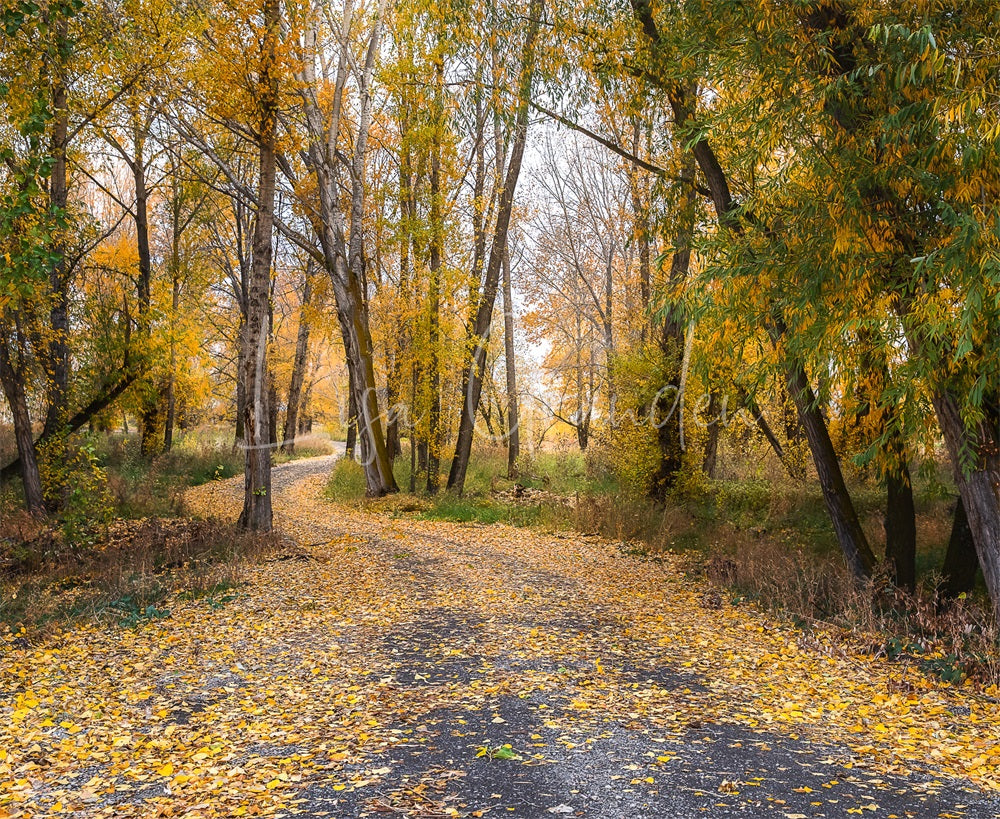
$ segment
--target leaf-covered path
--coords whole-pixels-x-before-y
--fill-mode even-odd
[[[804,635],[745,606],[732,606],[682,574],[672,562],[631,558],[614,545],[578,536],[548,536],[502,526],[458,525],[358,513],[331,505],[320,497],[330,460],[313,458],[275,470],[277,524],[297,543],[252,570],[234,601],[171,601],[171,617],[131,630],[79,629],[47,645],[0,654],[0,816],[184,816],[297,815],[321,817],[403,816],[774,817],[993,817],[1000,813],[1000,710],[994,700],[930,681],[907,667],[846,656],[821,634]],[[240,479],[194,489],[190,504],[202,512],[236,516]]]

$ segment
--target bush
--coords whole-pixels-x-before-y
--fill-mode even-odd
[[[74,547],[90,545],[99,537],[101,531],[111,522],[114,511],[114,499],[109,489],[106,471],[99,466],[95,449],[87,442],[77,444],[67,436],[60,435],[52,438],[38,448],[38,457],[44,497],[48,507],[55,510],[55,518],[68,545]]]

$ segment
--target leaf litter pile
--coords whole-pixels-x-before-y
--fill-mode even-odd
[[[224,601],[176,598],[168,616],[128,630],[82,626],[36,646],[0,647],[0,817],[61,815],[112,816],[544,817],[781,816],[992,817],[1000,812],[1000,709],[993,697],[928,678],[909,666],[850,656],[820,631],[804,634],[753,609],[714,599],[674,563],[626,557],[617,545],[581,536],[552,536],[499,525],[477,526],[396,518],[338,508],[321,498],[325,474],[302,460],[275,470],[277,521],[289,544],[248,571],[247,581]],[[242,482],[238,478],[193,489],[188,501],[196,512],[232,519],[239,511]]]

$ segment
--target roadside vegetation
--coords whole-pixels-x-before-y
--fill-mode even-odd
[[[75,459],[60,465],[61,480],[74,488],[60,509],[42,521],[22,510],[16,486],[5,486],[0,494],[0,626],[15,640],[37,640],[46,634],[82,621],[132,627],[168,614],[171,600],[181,596],[204,598],[217,603],[238,592],[245,564],[271,549],[279,540],[278,535],[246,533],[231,524],[188,519],[182,495],[188,488],[242,474],[244,456],[219,432],[193,431],[180,437],[170,451],[151,457],[140,454],[138,436],[104,433],[82,436],[74,445]],[[332,453],[329,439],[318,435],[299,441],[294,454],[279,454],[277,463]]]

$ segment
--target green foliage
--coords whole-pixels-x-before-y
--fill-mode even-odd
[[[104,611],[112,614],[118,618],[118,623],[121,627],[135,629],[141,625],[157,619],[163,619],[170,616],[170,610],[161,608],[154,603],[148,603],[143,599],[137,599],[131,595],[127,595],[111,601],[105,606]]]
[[[88,443],[78,444],[67,435],[56,435],[38,448],[39,466],[46,504],[55,511],[55,516],[68,543],[73,546],[92,545],[111,521],[114,513],[113,497],[109,489],[106,471],[100,465],[94,448]]]
[[[366,485],[363,467],[355,460],[340,457],[335,463],[326,487],[326,496],[332,500],[340,502],[357,501],[365,497]]]
[[[5,122],[21,138],[3,141],[2,136],[11,130],[0,125],[0,163],[6,173],[0,176],[0,254],[5,262],[0,267],[0,308],[42,298],[47,288],[48,272],[60,262],[62,255],[56,236],[70,228],[70,221],[66,213],[50,204],[46,185],[56,159],[50,155],[46,132],[53,115],[47,87],[0,84],[0,102]],[[0,24],[9,39],[9,55],[16,60],[19,46],[33,53],[38,47],[28,42],[36,32],[47,34],[47,15],[73,17],[82,7],[82,2],[52,3],[43,14],[41,7],[29,0],[5,5],[0,10]]]
[[[477,749],[476,758],[486,758],[496,760],[510,760],[515,761],[523,759],[520,755],[515,752],[510,744],[504,744],[500,746],[482,746]]]

